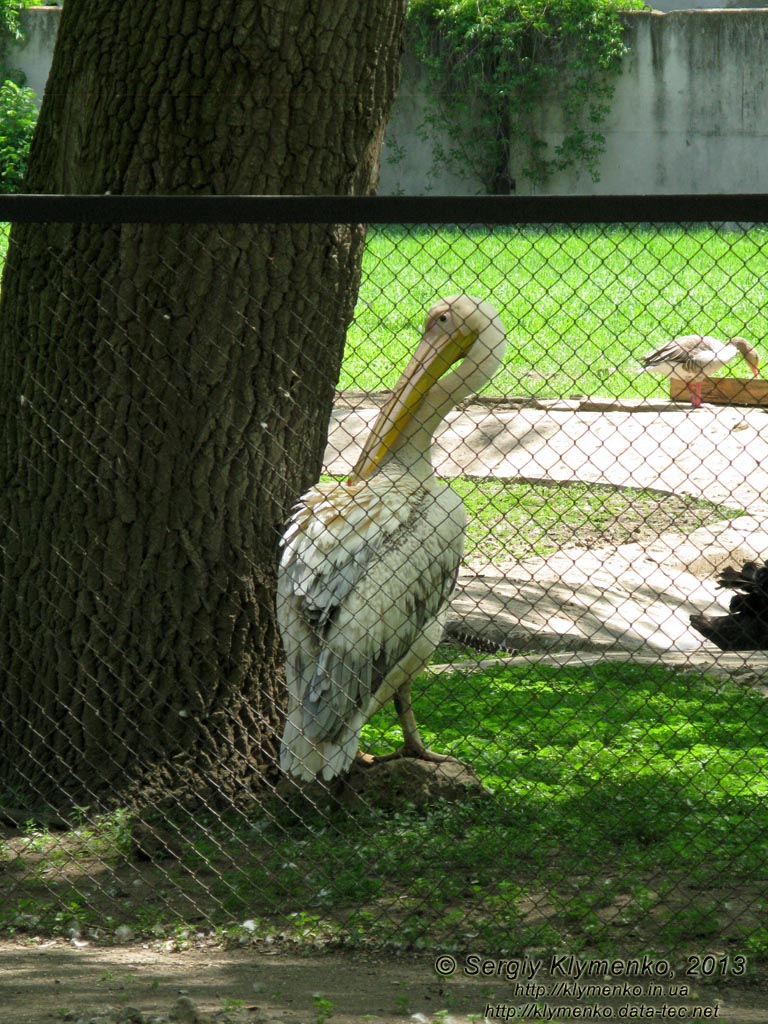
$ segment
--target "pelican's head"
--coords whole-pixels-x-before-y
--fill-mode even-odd
[[[453,406],[489,381],[500,365],[506,346],[504,327],[495,308],[488,302],[466,295],[458,295],[438,301],[429,310],[421,340],[414,354],[378,416],[350,476],[350,483],[371,476],[403,438],[435,427]],[[435,385],[451,367],[461,362],[461,366],[442,382],[439,389]]]
[[[754,378],[759,375],[759,356],[756,349],[746,339],[739,337],[734,337],[730,341],[740,353],[751,370]]]

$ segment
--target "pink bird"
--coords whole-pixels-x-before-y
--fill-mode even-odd
[[[755,348],[742,337],[734,337],[725,342],[709,336],[687,335],[675,339],[643,358],[642,369],[684,381],[691,396],[691,405],[696,408],[701,406],[701,390],[703,381],[741,354],[755,378],[759,372],[759,357]]]

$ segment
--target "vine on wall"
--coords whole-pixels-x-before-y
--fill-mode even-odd
[[[33,0],[0,0],[0,75],[3,81],[11,80],[19,84],[23,84],[23,74],[9,66],[9,48],[12,43],[20,41],[23,37],[20,16],[23,9],[32,5]],[[18,81],[20,76],[22,81]]]
[[[645,7],[640,0],[409,0],[409,29],[414,53],[426,69],[432,109],[430,124],[446,133],[450,146],[436,154],[459,170],[478,176],[489,193],[508,193],[515,190],[515,178],[521,176],[543,184],[555,171],[583,164],[597,181],[597,163],[605,142],[599,130],[607,114],[625,49],[618,11]],[[538,131],[543,103],[556,101],[562,113],[564,136],[561,144],[551,150]]]

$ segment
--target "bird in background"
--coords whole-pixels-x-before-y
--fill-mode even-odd
[[[741,355],[755,378],[759,373],[759,356],[755,348],[743,337],[735,337],[726,342],[709,336],[697,335],[686,335],[672,340],[644,358],[641,363],[644,370],[685,381],[691,398],[691,405],[696,408],[702,406],[701,391],[703,382],[738,356]]]
[[[411,681],[428,661],[442,637],[444,620],[463,552],[467,513],[457,493],[437,481],[431,459],[433,434],[455,405],[484,386],[500,367],[506,348],[505,329],[493,305],[464,294],[440,300],[429,309],[421,342],[374,423],[347,481],[320,483],[303,495],[292,515],[283,538],[277,590],[277,614],[286,657],[288,708],[280,755],[281,770],[300,780],[330,780],[347,770],[357,755],[361,728],[379,708],[393,698],[405,741],[399,754],[443,761],[444,756],[427,750],[416,723],[411,702]]]
[[[728,566],[717,575],[717,582],[719,587],[736,591],[729,603],[729,615],[718,615],[694,614],[690,616],[690,623],[694,628],[724,651],[768,650],[768,561],[761,565],[752,561],[746,561],[739,570]]]

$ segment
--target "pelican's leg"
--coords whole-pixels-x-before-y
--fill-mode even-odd
[[[693,408],[699,408],[702,404],[701,393],[702,383],[699,379],[699,381],[688,382],[688,389],[691,396],[691,404]]]
[[[449,760],[450,756],[431,751],[425,745],[420,735],[412,707],[411,690],[410,680],[394,693],[394,702],[403,734],[404,740],[403,746],[397,751],[391,754],[375,757],[375,761],[385,761],[407,756],[435,762],[441,762]]]

